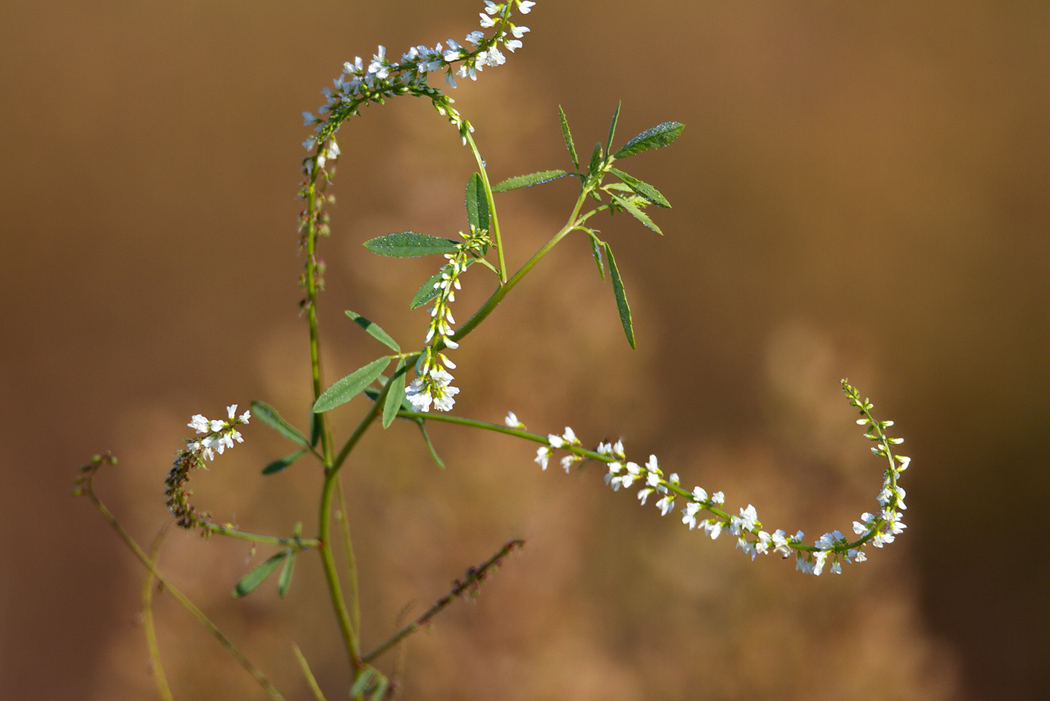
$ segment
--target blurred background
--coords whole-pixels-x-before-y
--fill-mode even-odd
[[[638,351],[625,343],[609,285],[598,278],[583,237],[566,239],[455,355],[461,415],[498,422],[510,408],[538,434],[572,426],[587,445],[622,436],[633,460],[654,454],[686,484],[724,491],[730,511],[754,503],[766,526],[817,537],[873,509],[884,464],[871,456],[837,383],[847,376],[906,437],[907,532],[840,576],[805,577],[775,557],[754,561],[604,487],[598,467],[540,472],[530,443],[432,425],[431,434],[448,467],[436,469],[411,425],[369,435],[344,474],[362,586],[364,647],[379,643],[512,537],[528,541],[469,603],[456,603],[382,666],[412,699],[934,699],[1045,698],[1050,690],[1046,557],[1035,553],[1050,485],[1045,454],[1050,336],[1050,5],[1044,2],[558,2],[540,1],[528,17],[524,49],[454,92],[495,179],[568,165],[556,112],[563,105],[582,153],[604,138],[617,101],[623,100],[617,143],[666,119],[688,125],[673,147],[640,155],[621,165],[661,189],[675,208],[654,212],[664,238],[621,216],[596,222],[615,249],[634,314]],[[227,404],[263,399],[304,428],[310,402],[305,324],[298,316],[297,197],[304,111],[315,111],[344,60],[462,37],[477,27],[481,0],[350,2],[7,2],[0,11],[0,219],[2,223],[0,433],[5,448],[0,505],[6,539],[0,574],[0,697],[7,699],[155,699],[138,607],[143,570],[87,501],[69,497],[78,465],[106,449],[121,459],[97,479],[101,496],[142,544],[167,522],[162,483],[192,414],[221,417]],[[383,351],[341,313],[350,308],[375,320],[409,348],[421,343],[427,317],[406,304],[436,262],[378,259],[359,245],[368,238],[404,229],[455,237],[473,159],[429,105],[404,99],[373,108],[342,130],[322,319],[329,382]],[[301,557],[289,597],[279,600],[273,582],[235,603],[228,592],[268,548],[169,531],[160,566],[258,662],[290,700],[311,698],[290,649],[297,642],[331,698],[340,698],[348,678],[316,558]],[[193,478],[196,504],[245,529],[286,535],[300,519],[315,534],[319,471],[308,461],[264,479],[258,470],[289,447],[254,420],[241,447]],[[155,600],[163,660],[177,699],[264,698],[261,691],[167,595]],[[566,220],[577,184],[564,181],[499,196],[510,266],[517,267]],[[461,321],[492,286],[479,269],[455,304]],[[343,436],[366,408],[360,398],[332,415]]]

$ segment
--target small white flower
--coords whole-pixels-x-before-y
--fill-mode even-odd
[[[504,420],[507,426],[513,428],[524,428],[525,426],[517,417],[513,411],[508,411],[508,413]]]
[[[209,432],[209,420],[201,414],[197,414],[192,417],[188,426],[194,429],[197,433],[205,433]]]
[[[653,493],[654,489],[646,487],[640,490],[638,494],[638,497],[642,505],[644,505],[649,495]]]
[[[503,6],[495,3],[490,0],[485,0],[486,7],[485,11],[490,15],[494,15],[503,10]]]
[[[656,504],[657,508],[659,508],[663,517],[673,509],[674,501],[674,496],[668,494],[661,498]]]
[[[542,446],[537,449],[537,455],[535,460],[541,467],[544,471],[547,469],[549,460],[551,456],[551,449],[546,446]]]
[[[490,28],[496,25],[496,21],[487,15],[482,13],[480,16],[480,26],[483,28]]]
[[[518,7],[519,11],[523,14],[528,14],[536,3],[532,0],[518,0]]]

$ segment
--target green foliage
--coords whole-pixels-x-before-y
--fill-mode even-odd
[[[378,378],[389,364],[391,360],[390,356],[383,356],[362,367],[338,380],[320,395],[312,407],[313,413],[323,413],[331,410],[348,402],[361,393],[364,389]]]
[[[378,255],[393,257],[414,257],[437,254],[454,253],[458,242],[452,240],[409,231],[389,234],[369,240],[364,243],[365,248]]]

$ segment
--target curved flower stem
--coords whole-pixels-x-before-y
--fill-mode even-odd
[[[146,568],[184,608],[200,622],[220,643],[275,701],[283,701],[283,697],[266,677],[202,611],[165,576],[159,571],[150,555],[146,553],[123,527],[95,493],[93,487],[94,469],[86,477],[82,493],[90,497],[104,518],[115,530],[136,557]],[[95,470],[100,465],[94,465]]]
[[[147,571],[143,586],[142,597],[142,605],[143,625],[146,637],[151,663],[151,673],[156,682],[158,693],[163,701],[174,701],[161,661],[152,611],[152,596],[156,578],[151,571]],[[148,554],[151,561],[156,565],[161,545],[170,520],[162,528],[155,538]]]

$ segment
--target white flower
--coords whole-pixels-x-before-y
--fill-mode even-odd
[[[518,0],[518,7],[519,11],[523,14],[528,14],[536,3],[532,0]]]
[[[490,28],[496,25],[496,21],[486,14],[482,13],[480,16],[480,26],[483,28]]]
[[[208,433],[210,428],[208,419],[201,414],[197,414],[192,417],[188,426],[194,429],[197,433]]]
[[[688,524],[691,530],[695,528],[696,524],[696,515],[702,506],[698,502],[690,501],[682,511],[684,515],[682,521],[683,524]]]
[[[659,508],[663,517],[673,509],[674,501],[674,496],[667,494],[656,503],[657,508]]]
[[[508,411],[508,413],[504,420],[507,426],[513,428],[525,428],[525,425],[517,418],[516,414],[512,411]]]
[[[485,11],[490,15],[494,15],[500,12],[504,7],[495,3],[490,0],[485,0],[486,7]]]
[[[549,460],[551,456],[551,449],[546,446],[541,446],[537,451],[537,456],[535,460],[541,467],[544,471],[547,469]]]
[[[653,493],[654,489],[646,487],[640,490],[638,494],[638,497],[642,505],[644,505],[649,495]]]
[[[433,398],[428,387],[423,378],[418,377],[412,381],[406,390],[406,397],[412,405],[414,410],[418,412],[425,413],[429,411]]]

